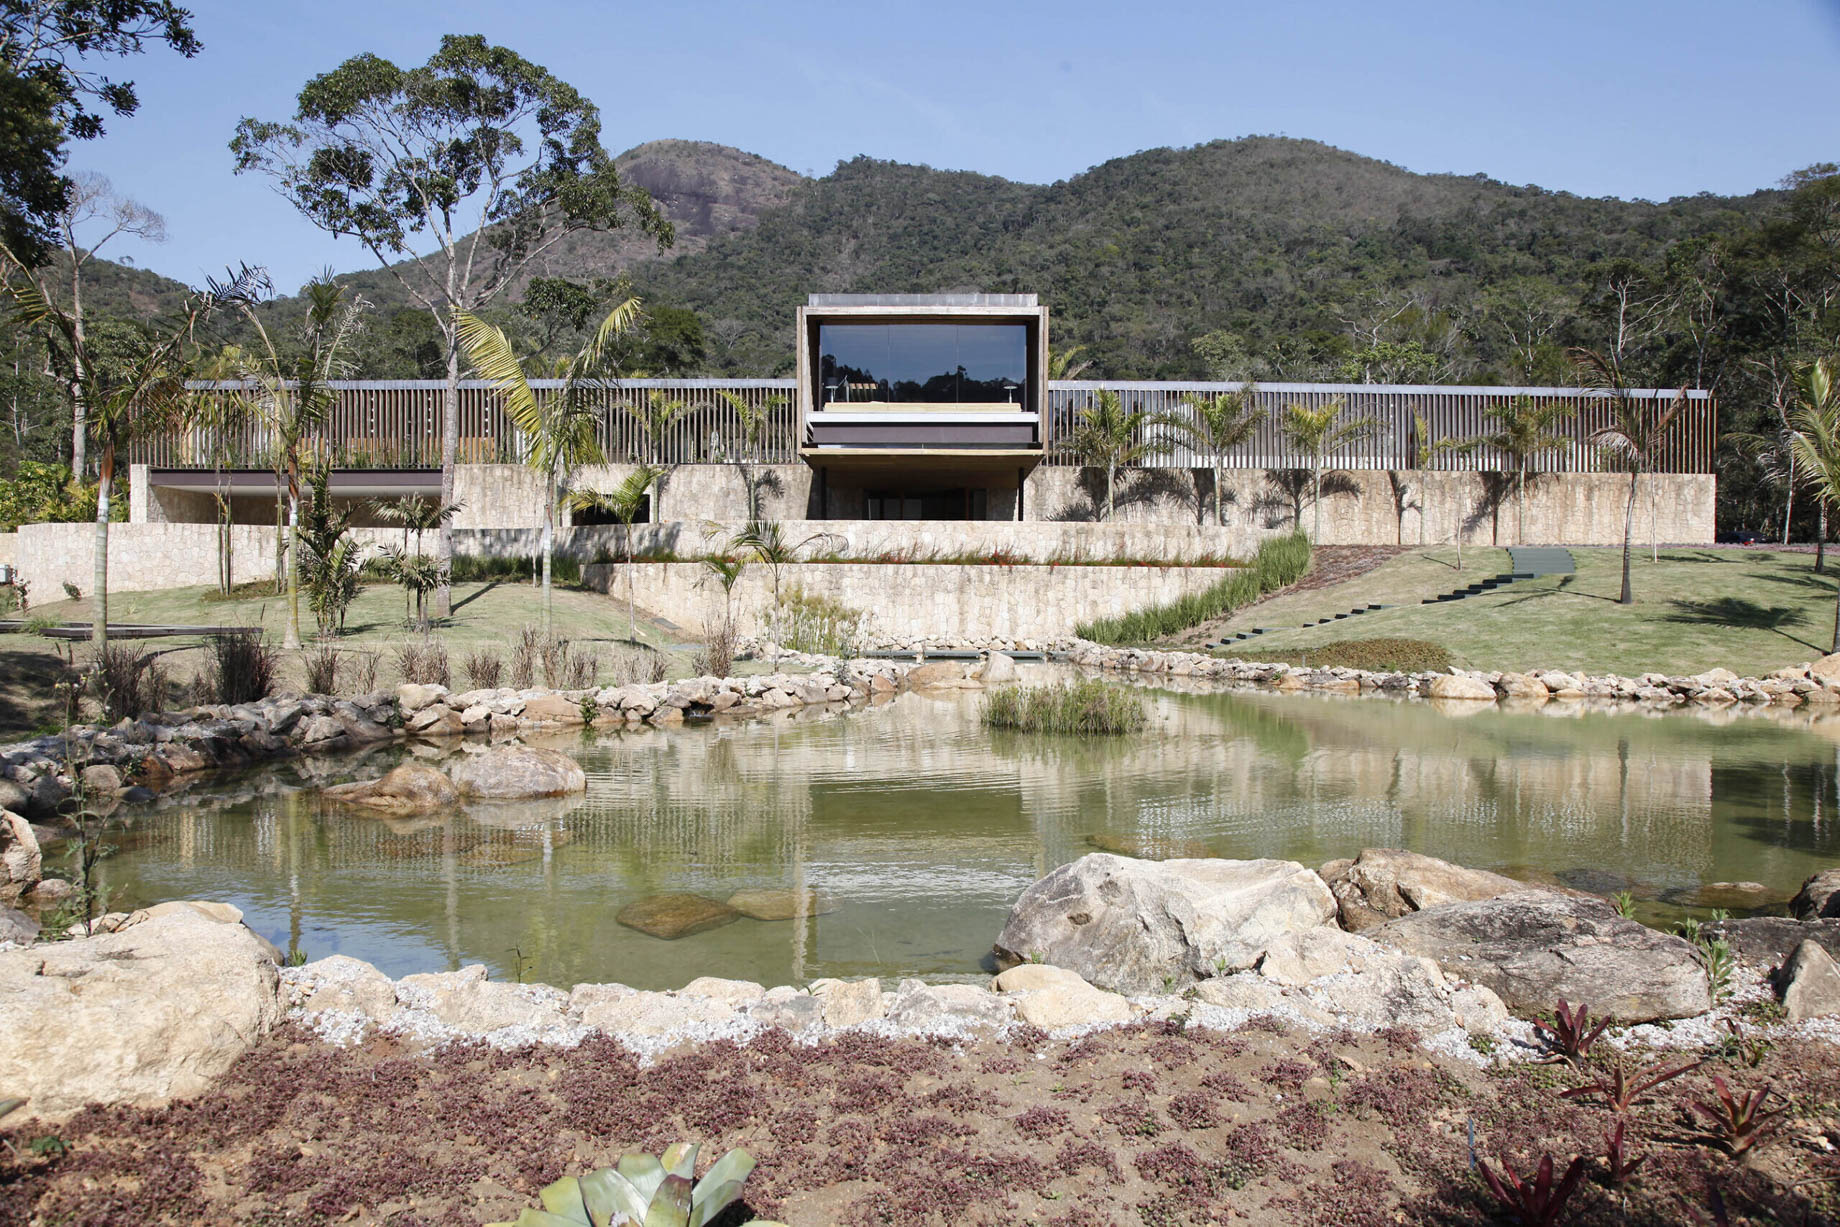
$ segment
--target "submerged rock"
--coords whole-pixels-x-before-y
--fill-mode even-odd
[[[1445,904],[1414,912],[1367,931],[1379,943],[1433,960],[1443,970],[1491,988],[1511,1010],[1526,1015],[1550,1010],[1559,999],[1589,1006],[1593,1013],[1627,1023],[1694,1016],[1711,1008],[1706,976],[1692,943],[1621,917],[1603,900],[1540,891],[1529,891],[1480,900]]]
[[[573,759],[559,751],[510,743],[462,756],[450,770],[450,779],[461,795],[491,799],[511,799],[576,794],[586,791],[585,773]]]
[[[417,763],[406,763],[393,769],[377,780],[348,783],[325,788],[321,795],[330,801],[399,813],[416,813],[442,809],[458,804],[459,795],[455,785],[440,770]]]
[[[736,892],[727,899],[727,906],[749,918],[762,921],[779,921],[795,919],[801,916],[818,916],[834,911],[835,907],[812,890],[780,889],[745,889]]]
[[[277,1023],[277,970],[264,942],[240,924],[219,922],[197,909],[177,908],[103,936],[0,953],[0,1033],[17,1041],[0,1046],[0,1083],[9,1094],[28,1096],[27,1117],[59,1118],[91,1102],[157,1105],[173,1097],[199,1094]]]
[[[993,951],[1005,968],[1034,958],[1074,971],[1096,986],[1130,994],[1154,992],[1253,965],[1277,936],[1326,923],[1335,913],[1335,901],[1319,876],[1293,861],[1175,860],[1154,863],[1095,852],[1058,868],[1030,887],[1016,903]]]
[[[1085,836],[1085,843],[1101,851],[1123,856],[1149,860],[1190,859],[1208,859],[1214,856],[1213,850],[1198,841],[1188,840],[1171,840],[1150,836],[1097,832]]]
[[[619,924],[665,940],[673,940],[712,929],[739,920],[741,913],[722,902],[692,893],[666,893],[645,898],[621,908],[614,918]]]

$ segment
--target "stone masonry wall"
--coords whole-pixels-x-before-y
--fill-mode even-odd
[[[1219,567],[1039,566],[925,565],[825,563],[783,565],[778,579],[782,594],[796,587],[866,614],[865,632],[878,641],[917,637],[1040,640],[1065,638],[1079,622],[1115,615],[1203,590],[1227,574]],[[701,634],[707,619],[721,614],[724,594],[703,565],[684,563],[642,563],[634,565],[632,582],[639,607],[663,615],[692,634]],[[772,571],[764,566],[750,566],[736,585],[731,598],[741,635],[755,636],[763,632],[763,615],[775,607]],[[584,583],[623,601],[627,582],[624,566],[609,564],[584,567]]]

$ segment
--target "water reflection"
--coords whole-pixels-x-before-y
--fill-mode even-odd
[[[1312,865],[1374,845],[1411,847],[1473,866],[1635,890],[1652,920],[1675,915],[1705,882],[1757,880],[1785,899],[1808,873],[1835,860],[1839,718],[1735,711],[1713,720],[1558,708],[1445,715],[1424,702],[1155,690],[1150,732],[1105,742],[985,734],[976,722],[976,696],[910,697],[857,713],[804,712],[757,723],[587,735],[561,743],[583,761],[591,784],[586,799],[473,809],[444,819],[383,820],[320,804],[318,784],[381,771],[390,753],[213,781],[138,820],[103,869],[127,906],[182,896],[227,899],[277,944],[365,958],[396,974],[487,962],[495,973],[563,984],[598,979],[669,988],[702,973],[785,983],[826,975],[972,975],[1017,894],[1048,869],[1098,847],[1157,855],[1282,856]],[[651,894],[688,890],[722,900],[742,888],[816,889],[835,910],[797,921],[740,921],[669,943],[616,924],[620,907]]]

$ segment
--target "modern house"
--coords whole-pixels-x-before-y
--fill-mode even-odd
[[[814,500],[821,509],[843,501],[860,505],[859,518],[870,520],[963,520],[1024,519],[1023,498],[1029,472],[1043,459],[1047,388],[1047,309],[1031,294],[850,295],[817,293],[796,313],[799,455],[813,471]]]

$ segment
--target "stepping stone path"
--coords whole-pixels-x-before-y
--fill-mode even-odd
[[[1506,585],[1551,574],[1573,574],[1576,564],[1569,550],[1559,547],[1509,547],[1510,571],[1450,592],[1422,599],[1421,604],[1442,604],[1497,590]],[[1224,649],[1273,631],[1292,628],[1256,627],[1206,644],[1206,649]],[[1382,603],[1371,603],[1308,623],[1297,629],[1306,629],[1393,607]]]

